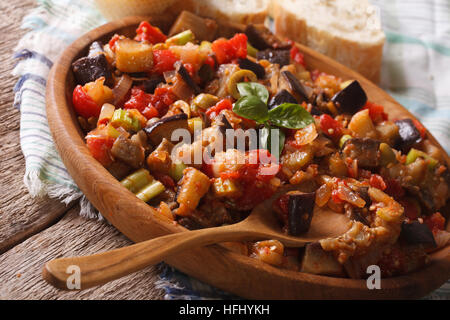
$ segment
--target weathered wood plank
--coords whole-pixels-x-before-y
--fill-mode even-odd
[[[95,220],[88,220],[78,215],[78,207],[75,207],[56,224],[26,240],[0,256],[0,299],[159,299],[163,298],[164,291],[155,288],[155,283],[158,279],[157,270],[152,266],[123,278],[109,283],[100,287],[96,287],[83,291],[61,291],[50,286],[41,278],[41,271],[44,263],[56,257],[64,256],[85,255],[120,247],[130,245],[130,241],[112,226],[106,223]]]
[[[0,2],[0,30],[3,30],[0,39],[0,163],[0,254],[32,235],[44,229],[58,220],[68,208],[57,200],[50,199],[46,197],[40,198],[32,198],[23,184],[23,178],[25,170],[25,164],[19,142],[19,120],[20,114],[19,110],[13,108],[13,102],[14,96],[13,87],[18,78],[11,76],[12,67],[14,63],[12,56],[14,47],[25,31],[19,28],[22,18],[34,4],[33,0],[16,2]]]

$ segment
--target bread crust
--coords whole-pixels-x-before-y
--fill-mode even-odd
[[[288,11],[276,1],[273,1],[271,7],[274,23],[275,33],[281,37],[285,37],[305,45],[330,57],[352,69],[358,72],[368,79],[375,83],[379,83],[384,41],[372,44],[364,44],[337,36],[325,30],[321,30],[313,26],[308,25],[307,21],[298,17],[290,11]]]

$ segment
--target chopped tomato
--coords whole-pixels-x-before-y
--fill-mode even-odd
[[[142,112],[143,115],[148,119],[149,119],[160,116],[158,111],[155,107],[151,106],[147,106]]]
[[[247,54],[247,36],[242,33],[238,33],[232,38],[228,40],[222,38],[215,40],[212,44],[212,50],[215,54],[218,62],[220,64],[228,63],[235,59],[240,58],[246,58]]]
[[[205,113],[205,114],[211,118],[213,118],[217,116],[222,110],[232,110],[232,102],[228,99],[222,99],[215,105],[209,108]]]
[[[168,50],[153,50],[153,65],[152,72],[160,74],[163,74],[164,72],[174,70],[174,64],[179,60],[175,54],[172,51]]]
[[[341,123],[332,118],[331,116],[327,114],[322,114],[319,119],[321,128],[324,133],[329,136],[336,139],[340,137],[342,133],[343,128]]]
[[[434,233],[438,231],[439,230],[444,230],[445,226],[445,219],[441,214],[440,212],[436,212],[430,216],[424,218],[424,221]]]
[[[104,166],[107,166],[112,163],[114,159],[111,154],[111,149],[114,143],[115,139],[109,136],[101,134],[95,134],[95,130],[93,134],[87,134],[86,140],[87,146],[92,156]]]
[[[82,85],[77,85],[74,90],[72,98],[73,104],[77,114],[87,119],[91,117],[99,117],[101,110],[101,105],[99,105],[89,96],[85,90]]]
[[[143,90],[136,87],[133,87],[131,91],[131,95],[130,99],[126,102],[125,101],[124,108],[127,109],[136,109],[141,112],[142,112],[147,108],[149,104],[152,100],[152,98],[151,94],[146,94]],[[145,118],[149,119],[148,117]]]
[[[425,127],[417,120],[416,119],[412,119],[413,122],[415,126],[419,132],[422,138],[423,139],[424,139],[426,135],[426,131],[427,131]]]
[[[158,172],[152,172],[152,175],[153,173],[155,179],[159,181],[167,188],[174,188],[176,184],[175,183],[173,179],[169,176]]]
[[[153,44],[164,42],[166,41],[167,37],[162,33],[160,29],[151,25],[150,24],[150,23],[146,21],[142,21],[136,31],[137,35],[134,39],[137,41],[147,41]]]
[[[174,94],[167,88],[156,88],[154,94],[150,96],[152,96],[150,104],[152,106],[157,110],[160,116],[162,116],[166,114],[169,106],[174,102],[176,101],[176,98]]]
[[[118,39],[119,41],[120,37],[118,34],[115,34],[110,40],[108,43],[109,46],[112,51],[115,51],[115,45]]]
[[[376,174],[372,174],[369,180],[370,185],[375,188],[377,188],[383,191],[387,188],[387,186],[384,180],[380,175]]]
[[[377,123],[388,120],[388,116],[384,111],[384,107],[368,101],[362,109],[368,109],[369,111],[369,115],[371,119],[374,123]]]
[[[304,60],[304,56],[300,51],[298,47],[294,45],[292,47],[290,51],[290,55],[291,59],[295,61],[297,63],[303,66],[304,67],[306,66]]]

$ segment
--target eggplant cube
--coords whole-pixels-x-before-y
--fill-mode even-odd
[[[240,58],[238,59],[239,67],[242,69],[250,70],[250,71],[254,72],[256,76],[260,79],[264,78],[265,74],[265,70],[263,66],[258,63],[252,61],[246,58],[244,59]]]
[[[280,67],[290,64],[290,50],[283,50],[265,49],[267,50],[259,51],[257,54],[257,59],[260,60],[264,59],[274,64],[279,64]]]
[[[145,128],[143,129],[147,134],[148,140],[150,144],[154,146],[159,145],[164,138],[168,140],[173,142],[172,137],[173,132],[177,129],[182,129],[189,130],[188,126],[187,115],[183,113],[172,116],[163,118],[160,120],[153,123]]]
[[[296,95],[300,103],[304,102],[308,102],[308,101],[312,94],[312,90],[308,90],[295,76],[294,74],[293,74],[289,71],[282,71],[281,74],[288,82],[293,94]]]
[[[269,110],[270,110],[284,103],[290,103],[297,104],[297,101],[294,96],[291,95],[287,90],[283,89],[274,96],[273,97],[270,101],[268,106]]]
[[[289,197],[288,202],[288,234],[293,236],[297,236],[301,234],[306,233],[309,229],[313,215],[315,200],[315,193],[305,193],[298,191],[294,191],[286,193]]]
[[[395,122],[399,129],[398,134],[399,132],[399,137],[396,143],[396,148],[401,150],[405,152],[409,150],[413,145],[421,141],[421,137],[418,130],[411,119],[402,119],[404,120],[399,120]]]
[[[344,270],[342,266],[334,257],[332,253],[327,251],[323,250],[319,242],[315,242],[306,245],[304,255],[301,263],[301,267],[300,271],[307,273],[332,276],[344,276]]]
[[[432,247],[432,248],[436,247],[436,244],[433,233],[427,225],[418,221],[414,221],[410,223],[403,222],[400,237],[404,239],[408,244],[421,244],[427,247]]]
[[[113,80],[111,72],[109,68],[108,63],[104,54],[98,54],[91,57],[92,56],[83,57],[75,61],[72,65],[72,69],[74,73],[75,78],[78,84],[83,85],[89,82],[92,82],[96,80],[101,77],[105,77],[105,84],[111,86],[113,85]]]
[[[365,92],[361,86],[358,81],[354,80],[346,87],[342,90],[336,93],[331,100],[336,104],[339,109],[346,113],[354,114],[362,108],[366,104],[367,100],[367,96]]]

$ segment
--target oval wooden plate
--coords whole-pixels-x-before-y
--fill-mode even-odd
[[[145,19],[167,31],[174,20],[169,17],[128,17],[102,26],[84,35],[69,46],[54,65],[49,76],[46,95],[48,122],[59,152],[69,172],[79,187],[95,207],[101,212],[103,216],[132,241],[137,242],[174,232],[189,232],[185,228],[155,218],[153,209],[126,189],[100,164],[91,156],[86,146],[72,107],[71,99],[74,83],[71,67],[73,61],[86,54],[89,45],[95,40],[107,41],[115,33],[132,36],[139,22]],[[408,275],[381,280],[381,290],[368,290],[365,280],[345,279],[313,275],[276,268],[256,260],[230,251],[219,245],[195,248],[167,259],[168,264],[202,281],[224,290],[249,299],[382,299],[419,298],[442,285],[450,276],[450,248],[448,247],[432,254],[432,262],[428,267]],[[358,74],[325,56],[303,46],[299,45],[305,56],[305,60],[309,69],[317,69],[347,79],[357,79],[367,92],[370,101],[383,105],[391,118],[414,117],[391,97],[378,87]],[[429,135],[432,141],[439,145],[435,139]]]

